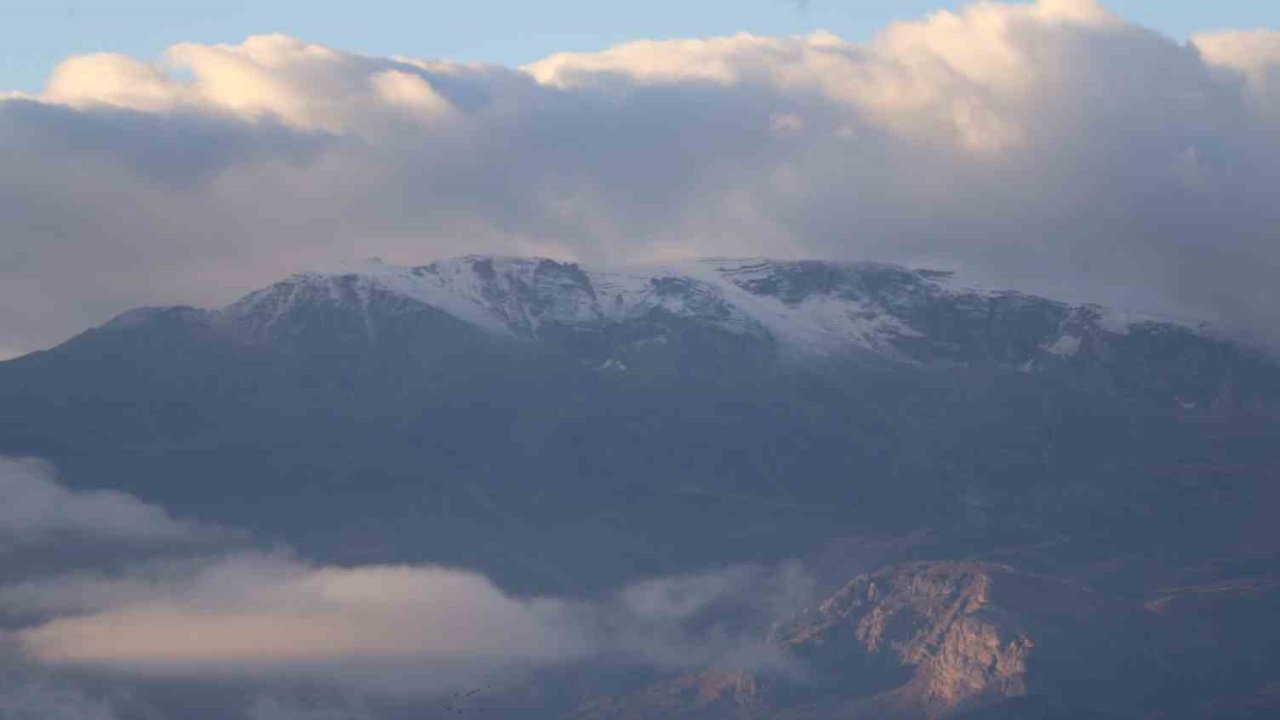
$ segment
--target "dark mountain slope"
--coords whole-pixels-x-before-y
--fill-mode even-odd
[[[1062,536],[1132,548],[1156,542],[1195,553],[1268,537],[1280,451],[1275,413],[1280,371],[1265,358],[1191,329],[1148,321],[1118,325],[1102,308],[1078,307],[1018,294],[952,289],[945,278],[886,266],[722,261],[638,276],[594,273],[553,261],[469,258],[431,266],[293,278],[218,311],[172,308],[135,311],[46,352],[0,364],[0,453],[41,455],[58,463],[73,484],[112,486],[211,520],[282,534],[309,552],[339,560],[427,560],[480,568],[513,587],[586,590],[649,574],[738,560],[790,557],[857,529],[940,531],[950,542],[1001,545]]]

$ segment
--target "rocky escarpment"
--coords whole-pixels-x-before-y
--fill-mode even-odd
[[[775,634],[794,654],[806,661],[825,682],[837,682],[850,671],[850,660],[863,667],[880,669],[887,680],[897,670],[906,681],[861,698],[850,698],[851,708],[874,709],[879,715],[936,718],[1027,693],[1032,663],[1041,645],[1052,645],[1064,631],[1072,632],[1103,613],[1105,603],[1089,591],[1059,581],[1022,572],[1003,565],[979,563],[922,563],[894,567],[856,578],[814,610],[778,628]]]
[[[687,676],[657,684],[627,698],[595,702],[574,716],[580,720],[618,720],[656,717],[698,719],[715,717],[764,719],[883,718],[945,718],[1025,695],[1034,684],[1038,658],[1073,651],[1085,640],[1118,624],[1123,616],[1118,607],[1084,588],[992,563],[927,562],[894,566],[852,580],[818,606],[775,625],[771,638],[799,663],[800,671],[786,674],[711,672]]]

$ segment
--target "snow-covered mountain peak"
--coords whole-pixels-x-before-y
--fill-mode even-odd
[[[1017,292],[967,287],[947,273],[876,263],[717,258],[638,268],[595,270],[548,258],[468,255],[417,266],[398,266],[375,258],[327,270],[301,274],[247,297],[219,312],[224,319],[267,329],[302,303],[355,307],[367,315],[372,297],[394,298],[413,307],[427,306],[491,334],[533,339],[570,335],[624,333],[660,342],[680,327],[693,326],[766,343],[788,353],[809,356],[865,351],[900,359],[966,361],[986,352],[1018,365],[1036,359],[1072,358],[1102,334],[1122,335],[1146,317],[1122,315],[1094,305],[1071,305]]]

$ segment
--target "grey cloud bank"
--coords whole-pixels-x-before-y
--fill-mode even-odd
[[[1046,0],[1024,5],[987,4],[892,26],[863,46],[826,34],[784,38],[748,36],[629,43],[597,53],[555,55],[521,69],[359,56],[281,36],[260,36],[234,46],[177,45],[155,64],[107,54],[71,58],[56,70],[42,96],[0,99],[0,346],[12,352],[44,346],[136,304],[219,303],[294,271],[372,254],[405,264],[474,251],[548,255],[600,264],[713,255],[753,255],[881,260],[958,269],[988,281],[1057,296],[1195,315],[1273,343],[1280,307],[1272,280],[1280,261],[1280,213],[1272,199],[1280,163],[1280,32],[1258,31],[1204,35],[1184,44],[1120,19],[1089,0]]]

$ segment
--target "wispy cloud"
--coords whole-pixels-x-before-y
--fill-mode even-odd
[[[774,618],[808,598],[809,578],[797,567],[738,567],[701,574],[645,581],[598,600],[512,597],[475,572],[430,566],[327,567],[309,564],[284,554],[235,554],[188,565],[171,564],[135,569],[125,577],[71,576],[0,587],[0,607],[31,614],[43,611],[52,618],[19,631],[16,636],[27,655],[44,664],[107,667],[151,675],[200,677],[210,675],[359,677],[361,668],[421,670],[420,674],[464,684],[482,674],[560,665],[595,658],[659,667],[689,668],[710,665],[783,668],[787,660],[767,644],[765,629]],[[414,677],[423,690],[440,689],[436,682]]]
[[[287,548],[261,549],[247,535],[176,519],[162,508],[111,490],[76,491],[61,485],[50,465],[34,459],[0,459],[0,536],[7,538],[6,581],[0,584],[0,615],[10,632],[3,638],[34,664],[51,668],[106,669],[142,677],[234,678],[278,681],[308,678],[371,689],[428,694],[595,660],[654,668],[748,667],[790,671],[789,659],[768,642],[766,630],[775,619],[810,599],[813,581],[799,565],[729,567],[681,576],[651,578],[596,597],[521,597],[505,591],[477,572],[431,565],[334,566],[306,561]],[[118,547],[110,562],[95,566],[30,560],[77,553],[85,541]]]
[[[128,494],[113,490],[74,490],[61,483],[52,466],[40,460],[0,457],[0,536],[9,546],[69,539],[97,541],[169,543],[207,538],[218,533],[212,528],[177,519],[161,508],[146,503]]]
[[[21,634],[22,643],[37,659],[57,663],[104,664],[180,673],[183,667],[240,666],[248,670],[351,660],[454,660],[466,664],[541,661],[577,656],[589,650],[560,602],[538,599],[523,601],[508,597],[478,574],[432,567],[313,567],[280,557],[251,555],[221,559],[193,574],[134,589],[144,591],[122,603],[119,597],[104,597],[108,606],[86,615],[57,619]]]

